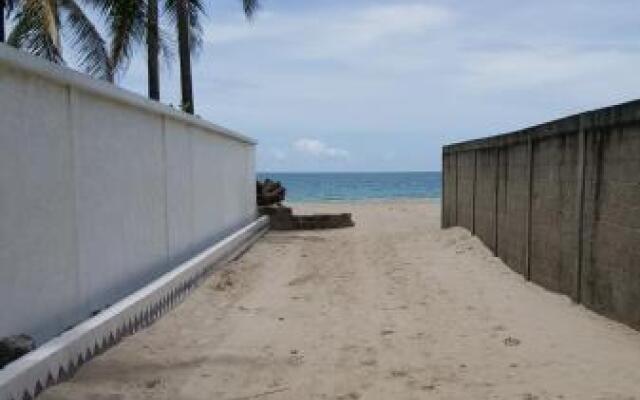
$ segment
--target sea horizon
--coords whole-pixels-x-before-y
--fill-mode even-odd
[[[373,170],[369,171],[365,171],[257,171],[256,174],[358,174],[377,173],[382,174],[405,173],[442,173],[442,170],[409,170],[387,171],[377,171]]]
[[[349,171],[335,172],[315,172],[258,172],[257,175],[260,180],[268,179],[280,181],[287,190],[286,200],[293,202],[332,202],[378,200],[409,199],[439,199],[441,195],[441,171],[395,171],[373,172],[366,171],[360,172]]]

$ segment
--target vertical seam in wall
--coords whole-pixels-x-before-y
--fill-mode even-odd
[[[455,226],[459,226],[458,215],[458,196],[458,177],[459,179],[458,172],[458,167],[459,161],[458,152],[455,152],[455,208],[454,206],[455,214]]]
[[[190,243],[194,246],[200,246],[195,240],[196,235],[195,220],[196,211],[195,206],[195,195],[196,191],[195,184],[195,164],[196,160],[194,148],[195,134],[194,129],[189,125],[186,126],[189,142],[188,140],[190,158],[189,173],[190,186],[189,195],[190,210],[189,215]],[[194,250],[191,248],[190,252]]]
[[[506,156],[504,160],[505,164],[505,168],[504,172],[505,174],[504,189],[505,196],[504,194],[504,203],[505,211],[504,213],[505,221],[504,225],[507,229],[507,233],[508,233],[510,217],[509,208],[509,198],[508,193],[509,187],[508,183],[509,177],[509,152],[508,147],[505,147],[506,152]],[[505,263],[509,265],[513,268],[513,264],[510,264],[508,259],[511,253],[506,253],[505,259]]]
[[[475,235],[476,233],[476,202],[477,180],[477,150],[473,150],[474,162],[473,178],[472,193],[472,234]]]
[[[576,290],[575,301],[580,304],[582,300],[582,270],[583,236],[583,220],[585,192],[585,171],[586,153],[585,154],[586,141],[585,120],[586,114],[581,114],[579,118],[578,141],[578,163],[577,167],[578,176],[576,196],[576,218],[577,226],[576,232],[577,236],[576,261]]]
[[[441,187],[441,229],[444,229],[446,226],[445,219],[445,214],[447,211],[446,200],[446,183],[445,174],[447,173],[446,158],[444,149],[443,147],[442,154],[442,164]]]
[[[529,131],[527,144],[528,182],[528,192],[527,217],[526,226],[527,230],[526,233],[527,237],[526,246],[526,276],[527,280],[531,280],[531,264],[532,230],[532,214],[533,182],[533,146],[532,133]]]
[[[164,199],[165,235],[166,257],[166,268],[168,269],[172,267],[172,262],[173,258],[171,254],[170,241],[169,232],[170,234],[169,221],[169,210],[168,175],[168,163],[167,148],[166,117],[162,114],[161,120],[162,142],[162,149],[163,171]]]
[[[72,85],[67,85],[67,119],[69,132],[71,167],[71,182],[73,189],[72,201],[73,219],[73,235],[72,239],[74,263],[75,263],[75,277],[77,286],[76,291],[77,300],[76,307],[80,307],[88,303],[85,297],[85,292],[81,288],[81,275],[79,259],[79,245],[78,240],[79,236],[78,217],[78,189],[77,170],[76,145],[74,123],[73,119],[74,117],[73,109],[74,105],[74,91]],[[83,309],[77,314],[82,318],[86,317],[82,314]]]

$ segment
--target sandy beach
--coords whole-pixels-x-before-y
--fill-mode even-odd
[[[296,212],[353,212],[356,228],[338,230],[269,233],[243,255],[223,267],[178,307],[149,328],[127,339],[80,369],[72,380],[45,391],[41,399],[86,399],[105,400],[134,399],[208,400],[291,399],[533,399],[621,400],[640,399],[640,333],[591,312],[563,297],[529,283],[494,257],[478,240],[460,227],[441,231],[439,203],[404,199],[400,201],[293,205]]]

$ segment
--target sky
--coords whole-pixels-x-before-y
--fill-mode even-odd
[[[640,98],[640,3],[636,0],[540,0],[522,3],[511,0],[367,0],[265,0],[252,22],[244,20],[239,0],[208,1],[208,17],[204,19],[205,42],[193,64],[196,113],[201,117],[257,139],[257,170],[262,171],[417,171],[441,169],[441,148],[444,144],[506,132],[586,110]],[[145,48],[141,48],[118,84],[146,95]],[[179,67],[176,59],[161,70],[162,102],[179,104]]]

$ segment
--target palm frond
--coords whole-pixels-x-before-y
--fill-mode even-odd
[[[4,0],[4,6],[7,17],[11,16],[12,13],[15,9],[17,5],[16,0]],[[3,0],[0,0],[0,4],[2,1]]]
[[[176,54],[175,48],[176,46],[176,41],[171,33],[160,26],[158,35],[160,55],[164,60],[167,67],[170,67],[170,62],[175,58]]]
[[[57,14],[57,7],[49,0],[27,0],[19,6],[15,13],[14,18],[15,24],[6,43],[15,47],[22,49],[56,63],[63,63],[62,53],[59,45],[60,41],[58,32],[59,20]]]
[[[73,33],[72,46],[76,48],[81,57],[80,62],[80,67],[86,72],[95,77],[111,81],[113,79],[112,72],[113,70],[105,41],[100,34],[97,29],[77,3],[75,0],[60,0],[60,5],[66,13],[66,21],[65,28],[67,28]]]
[[[146,1],[142,0],[112,0],[112,4],[107,19],[110,26],[111,38],[111,61],[114,73],[118,71],[126,68],[126,62],[131,58],[135,44],[143,42],[146,36]]]
[[[245,14],[247,18],[251,19],[260,6],[259,1],[257,0],[243,0],[243,9]]]
[[[37,2],[42,4],[42,13],[43,27],[51,38],[53,42],[60,52],[61,54],[62,52],[59,27],[60,29],[60,21],[57,6],[57,0],[30,0],[33,2]]]

